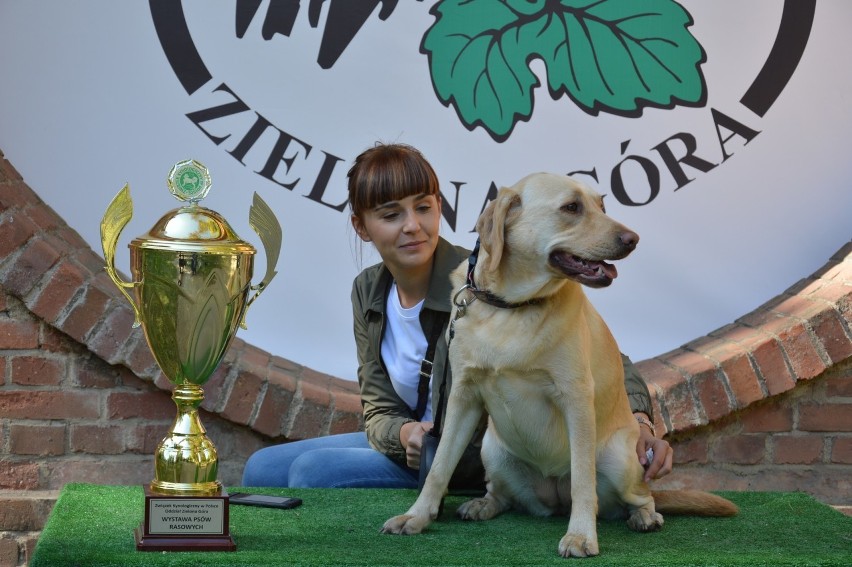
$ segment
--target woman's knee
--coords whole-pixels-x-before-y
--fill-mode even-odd
[[[346,466],[340,466],[339,460],[336,464],[334,457],[340,455],[341,450],[316,449],[311,451],[306,451],[293,460],[289,469],[289,486],[293,488],[329,488],[334,486],[341,473],[345,474]]]

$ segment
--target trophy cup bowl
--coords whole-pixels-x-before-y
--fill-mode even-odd
[[[165,214],[149,231],[129,243],[132,282],[122,281],[114,267],[115,248],[121,232],[132,216],[132,202],[127,184],[116,196],[108,208],[101,223],[101,233],[107,272],[131,304],[135,314],[134,328],[141,325],[153,356],[167,378],[174,386],[172,398],[177,407],[177,416],[171,429],[158,446],[155,456],[155,477],[148,487],[151,493],[171,497],[205,497],[222,495],[222,485],[217,479],[218,455],[199,418],[198,408],[204,397],[202,387],[216,369],[244,320],[248,307],[260,294],[274,276],[281,243],[281,227],[267,204],[255,193],[249,216],[250,224],[263,242],[267,258],[267,273],[259,285],[251,286],[256,248],[240,239],[221,215],[197,204],[209,191],[211,183],[207,169],[193,159],[175,164],[169,175],[168,184],[173,195],[188,204]]]

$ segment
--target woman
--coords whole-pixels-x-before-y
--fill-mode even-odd
[[[359,238],[374,245],[383,262],[362,271],[354,280],[352,294],[354,329],[359,365],[358,374],[366,431],[304,440],[261,449],[248,459],[243,478],[243,486],[417,488],[423,435],[432,429],[433,408],[440,408],[440,384],[445,374],[451,387],[451,372],[443,372],[447,354],[445,335],[451,309],[449,273],[470,256],[468,250],[452,245],[439,236],[441,200],[437,175],[417,149],[401,144],[378,144],[357,157],[347,176],[352,224]],[[653,437],[652,410],[647,386],[625,356],[625,384],[632,409],[641,425],[637,456],[646,468],[646,481],[668,474],[672,467],[672,449],[666,441]],[[482,484],[482,470],[475,441],[459,463],[451,487],[472,487]],[[653,461],[648,462],[646,451],[653,448]]]

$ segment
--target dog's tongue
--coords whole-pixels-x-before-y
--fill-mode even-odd
[[[585,260],[576,256],[563,253],[556,253],[551,258],[552,263],[556,265],[566,276],[572,277],[584,284],[593,287],[608,286],[617,276],[617,270],[614,265],[603,261],[595,261]]]
[[[604,262],[599,262],[599,269],[602,270],[605,275],[610,279],[615,279],[618,275],[617,269],[616,269],[615,265]]]

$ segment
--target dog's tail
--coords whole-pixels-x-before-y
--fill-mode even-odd
[[[718,517],[729,517],[738,514],[738,507],[732,502],[722,497],[707,492],[695,490],[673,490],[669,491],[657,491],[651,492],[654,498],[656,511],[664,514]]]

